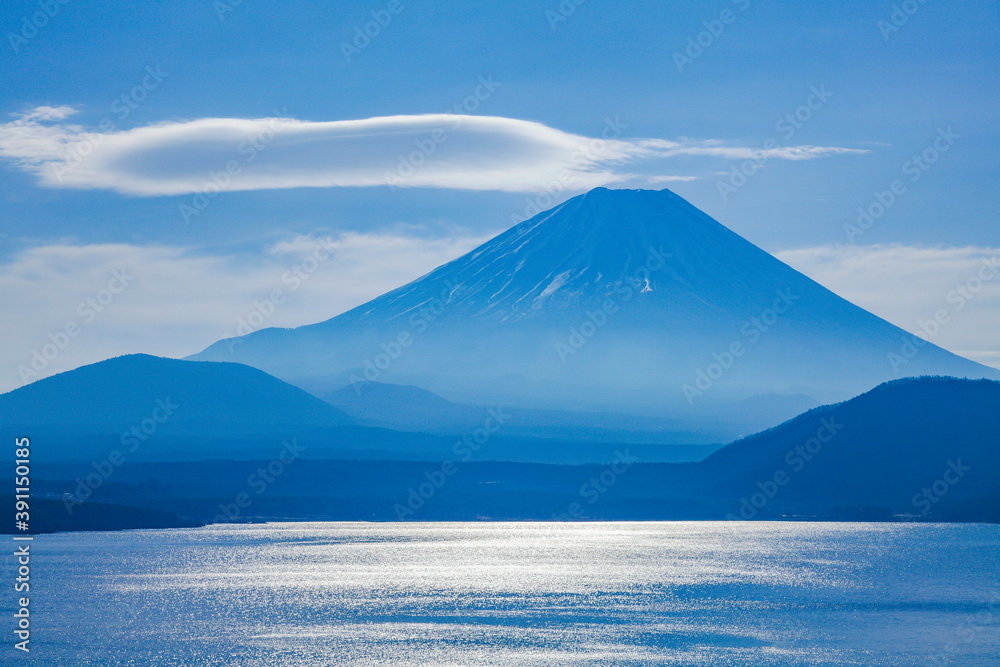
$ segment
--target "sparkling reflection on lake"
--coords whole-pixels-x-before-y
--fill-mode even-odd
[[[116,665],[260,667],[347,665],[809,665],[997,665],[1000,654],[1000,525],[667,522],[663,523],[294,523],[41,536],[33,542],[31,655],[14,651],[10,633],[0,663],[72,667]],[[16,598],[10,588],[0,603],[12,614]],[[9,552],[4,566],[12,582],[15,566]]]

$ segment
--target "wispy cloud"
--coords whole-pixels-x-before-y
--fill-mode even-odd
[[[17,313],[18,326],[0,327],[0,393],[26,383],[19,368],[30,369],[29,381],[124,353],[143,352],[168,356],[188,356],[220,339],[240,333],[241,322],[249,322],[253,330],[270,326],[291,327],[322,321],[411,280],[464,253],[487,239],[479,234],[459,234],[449,238],[430,238],[386,233],[297,235],[274,243],[253,256],[210,254],[176,246],[141,246],[125,244],[51,244],[25,249],[0,266],[0,293],[4,293],[6,313]],[[275,290],[280,291],[280,303],[274,303]]]
[[[685,182],[695,180],[698,178],[694,176],[663,175],[662,175],[657,176],[651,176],[646,179],[649,184],[657,184],[675,182]]]
[[[724,145],[721,140],[709,140],[697,141],[693,140],[673,141],[658,139],[646,139],[635,143],[639,147],[646,150],[647,154],[668,157],[679,155],[716,157],[733,160],[754,159],[760,160],[773,159],[796,160],[809,160],[838,154],[859,153],[867,153],[866,149],[804,145],[796,146],[782,146],[771,148],[759,148]]]
[[[54,107],[48,106],[39,106],[28,112],[18,115],[21,120],[26,121],[42,121],[61,120],[77,112],[73,107],[67,106]]]
[[[112,190],[140,197],[204,192],[306,187],[398,186],[534,192],[544,190],[555,178],[579,190],[638,178],[636,173],[622,173],[621,168],[653,174],[645,178],[651,183],[690,180],[697,176],[658,176],[660,162],[679,155],[723,159],[763,158],[805,160],[846,153],[864,153],[860,148],[797,146],[762,149],[728,145],[718,140],[592,138],[565,132],[536,122],[500,117],[445,114],[405,115],[321,122],[279,117],[251,119],[213,118],[161,123],[120,131],[89,128],[64,121],[75,111],[69,107],[39,107],[0,126],[0,154],[20,168],[36,175],[42,186]]]
[[[997,336],[1000,326],[1000,248],[967,246],[963,247],[920,247],[897,245],[845,246],[803,248],[775,253],[778,258],[840,295],[912,333],[927,337],[929,330],[934,343],[980,362],[1000,368],[1000,341]]]
[[[6,312],[18,313],[18,326],[0,328],[0,392],[23,384],[17,367],[30,365],[35,351],[53,351],[68,323],[74,322],[80,329],[38,374],[44,376],[127,352],[145,352],[169,356],[189,355],[221,338],[236,334],[241,317],[246,320],[280,289],[285,300],[260,325],[292,327],[324,320],[404,283],[468,251],[485,240],[488,235],[458,234],[446,239],[394,233],[300,234],[277,241],[251,256],[204,253],[187,247],[116,244],[50,244],[25,249],[0,266],[0,292],[6,295]],[[934,337],[934,342],[980,362],[1000,367],[996,333],[1000,328],[1000,267],[996,274],[988,267],[1000,265],[1000,247],[924,248],[905,246],[826,246],[778,252],[776,256],[841,295],[915,334],[942,309],[949,318]],[[117,270],[132,276],[127,287],[106,303],[106,291]],[[319,248],[332,254],[314,263]],[[964,285],[968,297],[955,291]]]

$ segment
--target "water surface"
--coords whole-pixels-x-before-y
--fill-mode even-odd
[[[342,665],[860,665],[997,665],[1000,654],[1000,527],[991,525],[672,522],[664,523],[294,523],[41,536],[33,544],[33,651],[26,662],[5,646],[2,653],[27,665],[274,667]],[[4,611],[13,611],[13,593],[3,598]],[[12,580],[13,560],[4,563]]]

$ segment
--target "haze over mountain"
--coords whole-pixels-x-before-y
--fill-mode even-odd
[[[38,439],[39,446],[34,451],[40,458],[77,460],[91,455],[103,460],[112,449],[131,450],[132,458],[177,458],[172,450],[180,450],[187,460],[212,457],[226,450],[217,444],[222,441],[247,444],[246,438],[285,438],[314,429],[327,429],[354,424],[352,420],[336,408],[295,387],[248,366],[233,363],[193,362],[136,354],[111,359],[45,378],[0,396],[0,426]],[[202,447],[205,442],[216,442],[213,448]]]
[[[360,418],[356,421],[335,406],[252,367],[234,363],[175,360],[138,354],[114,358],[49,377],[0,396],[0,428],[34,438],[33,460],[51,462],[105,461],[116,451],[130,462],[273,459],[294,450],[294,458],[438,461],[452,458],[553,463],[605,463],[613,460],[622,440],[631,435],[647,461],[697,461],[721,445],[702,434],[690,434],[691,440],[676,441],[659,437],[651,419],[645,431],[630,431],[627,418],[604,415],[581,415],[575,428],[566,427],[558,416],[522,410],[516,417],[502,408],[456,405],[418,388],[367,383],[366,397],[374,402],[343,401]],[[395,412],[395,420],[370,417]],[[508,431],[507,422],[519,424]]]
[[[908,515],[917,520],[1000,521],[1000,382],[926,377],[889,382],[848,401],[811,410],[776,427],[728,445],[700,463],[648,463],[634,447],[621,446],[614,465],[555,465],[452,459],[436,461],[315,460],[292,466],[242,516],[303,518],[313,520],[366,520],[597,519],[602,520],[823,518],[857,520],[894,520],[894,515]],[[197,464],[136,462],[122,468],[115,480],[121,484],[98,488],[94,500],[165,510],[203,521],[211,520],[246,487],[247,476],[262,466],[259,461],[208,461]],[[40,466],[38,487],[56,495],[73,491],[76,478],[91,471],[88,464]]]
[[[40,380],[0,396],[3,420],[7,423],[68,425],[78,429],[92,425],[96,428],[126,428],[146,417],[161,404],[168,405],[162,428],[182,433],[224,432],[231,435],[255,432],[259,429],[282,424],[329,426],[349,424],[353,421],[340,411],[306,392],[250,367],[234,363],[200,362],[195,363],[140,354],[131,354],[92,364]],[[216,415],[226,415],[226,421],[219,420]]]
[[[719,415],[709,422],[703,410],[691,410],[691,414],[638,415],[619,412],[596,412],[504,407],[503,435],[562,440],[571,442],[640,443],[718,447],[740,434],[755,432],[773,426],[817,405],[809,396],[762,394],[734,404],[734,411],[727,415]],[[334,405],[360,424],[402,431],[461,436],[479,427],[490,407],[452,402],[419,387],[360,381],[333,391],[318,391],[316,395]]]
[[[807,395],[819,401],[843,400],[897,376],[932,374],[1000,378],[1000,373],[925,342],[843,299],[738,236],[672,192],[597,188],[517,225],[465,255],[408,284],[322,323],[290,329],[267,329],[216,343],[190,359],[240,361],[318,394],[361,380],[417,385],[453,401],[578,410],[608,410],[634,413],[703,415],[708,421],[733,410],[732,403],[764,394]],[[735,409],[753,412],[754,400]]]

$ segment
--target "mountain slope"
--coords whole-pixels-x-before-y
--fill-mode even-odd
[[[138,354],[114,358],[43,379],[0,396],[0,424],[7,430],[18,429],[45,443],[46,452],[71,437],[75,439],[91,436],[118,436],[137,427],[142,436],[196,436],[200,438],[230,438],[298,433],[301,429],[339,427],[353,423],[344,413],[298,388],[276,379],[257,369],[239,364],[183,361]]]
[[[568,409],[609,409],[653,413],[705,410],[710,420],[735,402],[759,394],[808,394],[822,401],[839,400],[901,375],[928,374],[1000,378],[1000,373],[926,343],[906,364],[893,366],[892,358],[912,336],[836,295],[762,251],[669,191],[635,191],[598,188],[523,222],[467,254],[402,287],[325,322],[293,329],[268,329],[211,346],[191,359],[241,361],[314,392],[329,391],[360,379],[422,386],[451,400]]]
[[[649,464],[634,447],[622,446],[615,465],[545,465],[474,460],[454,462],[456,472],[435,490],[415,491],[441,467],[421,461],[329,460],[294,466],[247,511],[254,516],[334,520],[650,520],[776,519],[790,516],[852,520],[897,520],[893,515],[909,515],[916,520],[1000,521],[1000,383],[942,378],[918,378],[888,383],[846,402],[815,409],[766,432],[735,442],[698,464]],[[120,470],[117,486],[103,486],[94,496],[102,502],[139,505],[211,520],[235,495],[246,490],[246,478],[261,467],[261,462],[210,461],[199,464],[136,463]],[[44,480],[67,480],[39,486],[55,494],[72,492],[77,478],[92,472],[88,463],[47,467]],[[817,450],[810,443],[812,438],[826,439]],[[797,448],[813,448],[807,461]]]
[[[281,459],[296,458],[442,461],[475,453],[477,459],[565,462],[611,461],[617,444],[602,439],[600,424],[586,428],[588,437],[578,440],[558,431],[547,442],[534,437],[534,428],[507,429],[509,415],[501,408],[456,405],[417,388],[368,383],[365,393],[375,401],[343,402],[361,417],[357,422],[333,405],[251,367],[232,363],[182,361],[142,355],[127,355],[62,373],[0,396],[0,429],[33,438],[32,459],[37,463],[98,462],[94,465],[109,472],[128,462]],[[695,442],[683,447],[645,446],[652,460],[693,460],[716,448]],[[463,439],[489,426],[489,446],[468,448]],[[441,428],[413,428],[418,434],[387,429],[429,424],[422,413],[430,413],[430,421]],[[365,419],[366,413],[396,412],[396,420]],[[353,386],[341,392],[356,396]]]
[[[362,381],[318,396],[359,421],[380,422],[376,425],[392,428],[399,426],[454,423],[463,425],[472,418],[472,424],[481,419],[479,410],[474,407],[456,404],[421,388],[413,386],[403,386],[376,382]],[[420,428],[400,428],[397,430],[429,430]]]
[[[733,443],[717,451],[698,465],[709,495],[749,499],[755,494],[771,495],[764,506],[745,511],[776,517],[787,511],[820,512],[825,508],[854,506],[887,507],[898,513],[921,514],[972,506],[977,498],[992,498],[992,502],[1000,501],[1000,382],[939,377],[919,377],[890,382],[843,403],[816,408],[774,428]]]
[[[667,445],[719,445],[732,440],[732,433],[755,432],[781,422],[818,404],[807,396],[758,395],[736,404],[735,414],[719,417],[710,425],[705,424],[703,415],[697,414],[684,418],[669,415],[649,416],[612,412],[593,412],[537,409],[501,406],[504,415],[503,434],[568,442],[641,443]],[[490,407],[452,402],[418,387],[360,381],[330,392],[317,392],[318,396],[341,410],[360,424],[399,431],[458,436],[474,431],[489,413]]]

